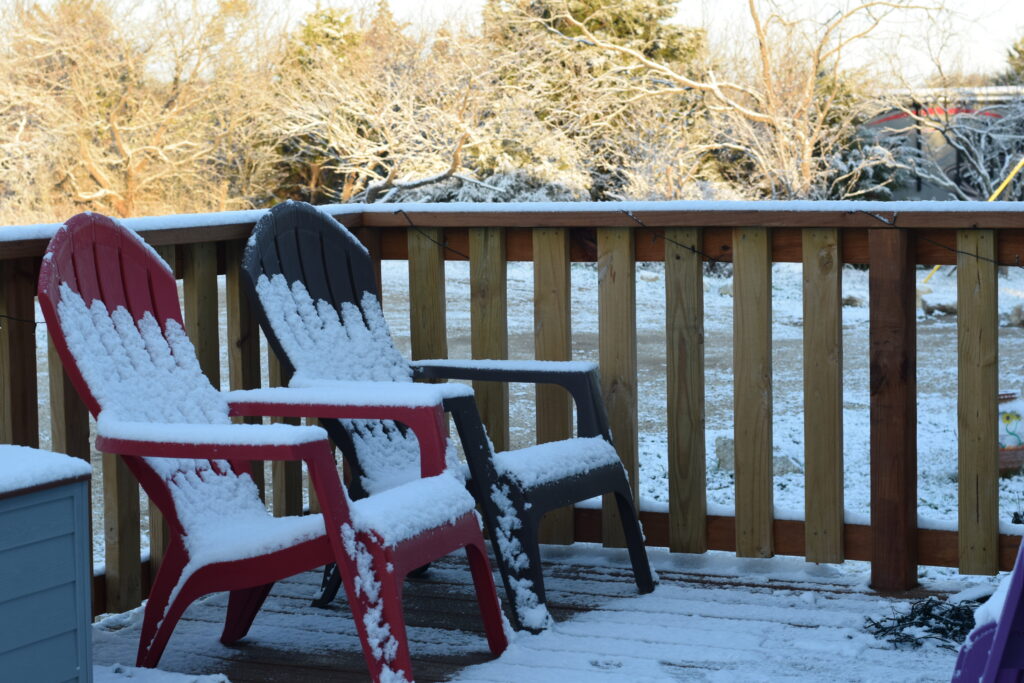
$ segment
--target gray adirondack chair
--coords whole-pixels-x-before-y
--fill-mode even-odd
[[[453,417],[466,458],[470,477],[468,485],[480,507],[512,609],[509,617],[515,627],[537,631],[549,624],[537,535],[540,521],[545,512],[610,492],[615,496],[639,592],[652,592],[654,585],[633,500],[623,468],[613,446],[594,364],[555,362],[522,363],[494,361],[406,361],[394,347],[381,310],[369,254],[360,242],[331,216],[306,203],[287,202],[274,207],[257,223],[243,258],[243,283],[263,330],[294,386],[329,386],[338,381],[410,382],[414,379],[440,378],[557,384],[568,390],[576,402],[577,438],[494,454],[470,390],[462,384],[445,384],[444,408]],[[417,475],[415,437],[396,422],[356,420],[321,420],[353,473],[352,496],[371,495]],[[322,602],[334,597],[333,578],[326,576]]]

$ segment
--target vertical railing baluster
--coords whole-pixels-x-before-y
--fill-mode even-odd
[[[225,284],[226,290],[227,342],[229,373],[229,386],[231,390],[252,389],[261,387],[261,374],[259,348],[259,328],[250,304],[242,290],[241,279],[241,270],[245,241],[237,240],[225,243]],[[252,462],[254,480],[262,497],[265,497],[265,467],[262,461]],[[262,421],[259,417],[233,418],[237,422],[258,424]]]
[[[532,243],[534,278],[534,332],[535,358],[540,360],[568,361],[572,358],[571,339],[570,259],[568,230],[560,228],[551,229],[545,228],[532,230]],[[568,438],[573,435],[571,397],[560,387],[548,384],[536,385],[536,437],[539,444]],[[573,542],[574,532],[573,508],[567,507],[551,511],[544,516],[539,532],[541,541],[547,543],[569,544]]]
[[[302,463],[297,461],[271,461],[272,490],[272,508],[274,516],[289,516],[302,514]],[[286,376],[280,362],[268,344],[267,350],[268,360],[268,382],[271,387],[287,386],[290,377]],[[282,418],[274,417],[271,422],[297,425],[301,423],[299,418]]]
[[[37,447],[39,443],[38,398],[35,339],[35,312],[34,299],[38,266],[38,259],[0,260],[0,349],[0,443]]]
[[[998,332],[996,238],[993,230],[958,230],[957,235],[958,420],[959,450],[958,489],[959,571],[966,574],[996,574],[999,562],[998,477]]]
[[[407,232],[408,254],[411,347],[413,360],[447,358],[448,351],[447,345],[443,229],[410,227]]]
[[[905,229],[880,228],[869,230],[870,390],[870,442],[872,556],[871,587],[880,590],[905,590],[917,585],[917,462],[915,257],[910,233]]]
[[[507,277],[505,231],[501,228],[471,228],[469,232],[471,340],[471,354],[474,359],[508,359]],[[504,451],[509,449],[509,396],[507,383],[474,381],[473,385],[477,406],[496,451]]]
[[[677,552],[702,553],[707,550],[706,518],[707,514],[706,488],[703,269],[700,252],[702,232],[698,229],[669,228],[665,231],[666,345],[667,370],[666,423],[668,438],[669,536],[670,550]]]
[[[804,390],[805,530],[805,555],[808,561],[836,563],[843,561],[844,494],[843,489],[843,426],[842,422],[843,392],[842,377],[843,357],[842,322],[842,265],[838,230],[830,228],[804,230],[802,234],[803,268]]]
[[[637,345],[635,284],[636,280],[635,247],[632,230],[627,228],[599,228],[597,232],[599,317],[599,359],[602,390],[606,403],[614,445],[624,465],[634,497],[639,506],[638,485],[639,472],[638,457]],[[613,496],[607,493],[603,500],[602,529],[603,542],[607,546],[621,546],[625,545],[621,523]]]
[[[771,252],[770,231],[765,228],[738,228],[733,231],[734,287],[734,327],[733,342],[734,364],[735,505],[737,555],[744,557],[771,557],[774,553],[773,530],[773,451],[772,432],[771,299]]]

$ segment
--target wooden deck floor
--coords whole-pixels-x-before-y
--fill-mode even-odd
[[[575,657],[594,669],[595,677],[569,680],[651,680],[605,671],[609,658],[635,666],[638,657],[651,659],[667,680],[703,680],[706,673],[724,674],[740,660],[765,656],[758,652],[773,628],[816,635],[818,649],[831,638],[844,647],[853,632],[862,653],[882,656],[884,668],[899,672],[899,654],[855,632],[865,613],[885,611],[891,603],[866,591],[858,578],[794,573],[791,577],[773,570],[759,576],[740,571],[710,572],[697,561],[681,565],[660,563],[661,586],[637,614],[627,614],[636,590],[622,552],[593,549],[571,551],[548,549],[545,562],[550,609],[557,622],[587,622],[579,635],[567,631],[558,637],[579,639],[554,646],[572,651],[579,642],[605,657],[569,652],[566,662]],[[366,681],[367,674],[350,614],[342,599],[327,611],[309,606],[321,577],[312,572],[278,583],[247,638],[238,646],[224,647],[218,642],[226,601],[225,594],[211,595],[193,605],[174,633],[159,668],[190,674],[223,673],[232,681]],[[427,577],[406,583],[405,606],[416,681],[447,680],[468,666],[490,661],[472,592],[467,565],[455,555],[433,566]],[[133,663],[140,618],[139,611],[106,619],[94,632],[95,664]],[[640,632],[652,629],[690,629],[675,646],[669,638],[658,650],[658,638]],[[521,649],[510,665],[525,671],[517,680],[541,680],[530,673],[533,655]],[[717,628],[724,635],[725,645],[699,643]],[[610,641],[604,625],[622,620],[621,632]],[[937,671],[949,665],[951,654],[941,656]],[[503,674],[485,674],[479,680],[503,680]],[[915,657],[908,666],[921,666]]]

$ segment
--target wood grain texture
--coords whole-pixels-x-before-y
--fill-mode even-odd
[[[635,284],[636,276],[633,234],[629,229],[610,228],[597,231],[598,264],[599,358],[602,391],[606,403],[614,445],[625,468],[634,499],[638,499],[638,488],[637,355]],[[611,494],[604,495],[603,508],[604,530],[603,541],[606,546],[624,546],[625,542],[614,498]]]
[[[184,309],[183,313],[186,331],[195,348],[200,367],[216,389],[220,387],[219,304],[218,298],[216,245],[212,243],[189,244],[181,250],[184,262],[183,271]]]
[[[432,228],[409,229],[407,234],[408,250],[411,347],[413,360],[447,358],[446,309],[445,293],[443,231]]]
[[[917,550],[914,541],[917,529],[917,441],[915,277],[911,234],[904,230],[879,229],[871,231],[869,238],[871,264],[869,275],[870,323],[869,336],[870,358],[870,442],[872,553],[872,587],[881,590],[905,590],[917,585]]]
[[[51,444],[52,450],[90,461],[91,455],[88,410],[65,372],[61,360],[51,339],[48,334],[48,374],[50,397]]]
[[[241,286],[241,266],[245,243],[237,240],[225,244],[225,262],[226,266],[225,283],[226,292],[225,296],[227,325],[227,349],[229,372],[229,389],[235,390],[261,388],[259,327],[251,306]],[[261,496],[265,498],[265,470],[263,462],[253,462],[253,477]],[[261,417],[235,417],[233,421],[254,424],[262,423]]]
[[[0,442],[35,447],[39,446],[38,399],[35,340],[35,317],[36,261],[27,259],[0,262],[0,317],[0,358]]]
[[[569,232],[564,229],[539,229],[531,232],[534,260],[534,342],[536,359],[558,361],[572,360]],[[573,435],[571,398],[565,390],[555,385],[539,384],[536,388],[536,436],[538,444],[569,438]],[[569,544],[573,542],[574,526],[572,508],[566,507],[547,513],[540,524],[540,540],[545,543]]]
[[[275,516],[289,516],[301,514],[303,506],[303,479],[301,463],[296,461],[273,461],[271,465],[272,487],[272,511]],[[283,369],[272,349],[268,346],[268,382],[271,387],[286,386],[290,378],[284,376]],[[297,418],[272,418],[271,422],[298,425],[301,421]]]
[[[966,574],[995,574],[998,569],[998,500],[999,496],[998,477],[998,324],[996,266],[993,262],[996,250],[994,230],[960,230],[957,236],[958,262],[957,266],[958,394],[958,488],[959,570]]]
[[[773,480],[771,329],[771,289],[770,234],[766,228],[735,229],[733,237],[734,250],[734,420],[736,535],[737,555],[744,557],[769,557],[773,555]]]
[[[702,258],[694,249],[701,244],[701,231],[697,229],[671,228],[665,230],[665,251],[667,399],[669,515],[669,549],[674,552],[702,553],[707,550],[706,517],[707,513],[706,490],[703,270]]]
[[[470,283],[471,354],[473,359],[508,359],[507,285],[504,230],[500,228],[488,229],[469,229]],[[497,452],[509,449],[509,396],[507,383],[474,381],[473,385],[476,401],[482,420]]]
[[[140,520],[139,485],[120,457],[113,454],[103,454],[103,476],[106,584],[106,612],[123,612],[137,607],[142,601],[140,562]]]
[[[806,555],[808,562],[843,562],[844,497],[843,492],[843,406],[842,266],[838,231],[833,229],[803,231],[804,420]]]

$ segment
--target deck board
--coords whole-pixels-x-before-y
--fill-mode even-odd
[[[846,642],[864,612],[881,614],[890,609],[893,601],[866,590],[862,579],[793,560],[769,560],[776,569],[760,572],[756,563],[723,570],[721,565],[704,566],[700,556],[662,555],[658,564],[662,588],[655,592],[656,601],[624,600],[637,594],[622,550],[577,547],[544,549],[549,605],[555,620],[563,625],[554,641],[534,638],[505,664],[508,671],[522,671],[522,680],[538,680],[538,663],[555,648],[565,648],[566,677],[579,674],[583,665],[595,680],[631,680],[618,666],[643,661],[658,669],[661,679],[702,680],[708,671],[726,675],[734,669],[740,677],[766,640],[779,639],[779,649],[808,632],[824,642]],[[343,599],[322,610],[308,604],[319,588],[320,574],[309,572],[277,583],[247,638],[235,646],[222,646],[218,641],[226,604],[226,594],[211,595],[191,606],[172,637],[159,668],[189,674],[223,673],[232,681],[365,681],[368,677],[353,622]],[[490,662],[465,560],[453,555],[435,564],[426,578],[406,581],[404,603],[416,681],[447,681],[468,666]],[[116,617],[94,631],[94,658],[98,665],[133,662],[141,615],[137,612]],[[682,629],[698,650],[680,650],[662,637]],[[543,671],[543,680],[557,680],[560,657]],[[486,666],[473,672],[472,680],[498,680]],[[898,654],[881,650],[887,662]],[[792,569],[780,573],[780,562]]]

